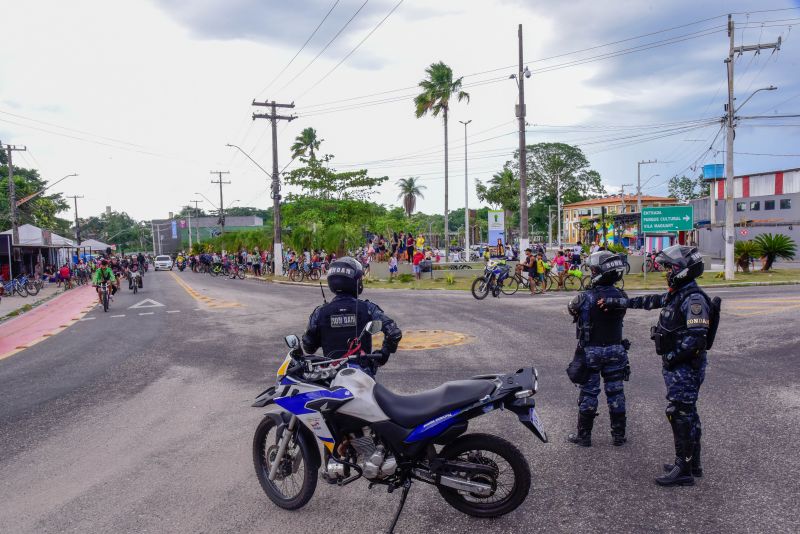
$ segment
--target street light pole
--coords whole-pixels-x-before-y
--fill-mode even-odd
[[[641,166],[644,164],[652,164],[657,163],[657,160],[650,160],[646,161],[639,161],[637,164],[637,211],[639,215],[639,221],[637,227],[637,248],[642,238],[641,231],[641,214],[642,210],[641,189]],[[644,245],[643,240],[641,245]]]
[[[520,257],[522,256],[522,252],[529,247],[527,189],[526,148],[526,137],[525,132],[526,122],[525,118],[526,114],[524,87],[524,79],[531,76],[529,69],[523,67],[523,41],[522,24],[518,25],[518,72],[517,76],[519,95],[519,111],[517,115],[519,124],[519,167],[520,189]]]
[[[468,198],[469,194],[468,181],[468,171],[467,148],[467,125],[473,121],[471,119],[467,121],[458,121],[463,124],[465,129],[464,132],[465,174],[464,178],[465,182],[465,258],[468,263],[470,259],[470,242],[469,219],[469,209]]]

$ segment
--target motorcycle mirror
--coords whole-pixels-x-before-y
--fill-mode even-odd
[[[285,341],[287,345],[290,349],[295,349],[299,347],[300,346],[300,342],[298,337],[297,336],[292,334],[293,335],[289,335],[285,336]]]
[[[364,333],[375,334],[379,333],[382,329],[382,320],[375,320],[367,323],[364,329]]]

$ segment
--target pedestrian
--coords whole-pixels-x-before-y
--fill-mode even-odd
[[[412,260],[412,268],[413,272],[416,276],[416,279],[419,280],[421,279],[421,268],[420,264],[424,259],[424,255],[421,250],[417,250],[414,254]]]
[[[537,253],[536,266],[536,276],[538,279],[538,283],[541,288],[541,292],[547,292],[546,275],[548,268],[543,256],[542,252]],[[533,286],[533,283],[530,284]]]
[[[696,405],[701,385],[704,381],[707,362],[707,350],[712,347],[719,322],[720,298],[710,299],[695,281],[704,271],[703,260],[696,247],[673,245],[660,252],[655,259],[667,270],[668,292],[661,294],[652,294],[631,298],[600,299],[599,307],[610,312],[619,308],[650,309],[662,308],[657,325],[651,329],[651,338],[655,343],[656,353],[661,356],[668,403],[666,414],[672,430],[675,449],[674,463],[663,465],[664,474],[656,478],[656,483],[663,486],[694,485],[694,477],[704,476],[701,461],[701,444],[702,428]]]
[[[531,295],[534,294],[535,286],[534,282],[536,275],[536,258],[533,256],[532,249],[528,248],[525,251],[525,258],[523,263],[518,264],[518,271],[521,275],[523,272],[528,275],[529,290]]]
[[[559,289],[563,289],[563,283],[566,270],[566,258],[563,251],[559,250],[554,258],[553,263],[555,266],[558,279],[558,285]]]
[[[393,252],[389,260],[389,280],[392,280],[398,271],[398,265],[397,252]]]
[[[409,232],[406,242],[406,250],[408,261],[408,263],[413,263],[415,240],[413,235]]]
[[[569,435],[568,441],[584,447],[591,447],[591,434],[598,407],[598,397],[600,393],[600,378],[602,377],[608,407],[614,446],[622,446],[626,441],[626,410],[623,381],[628,380],[630,373],[627,351],[631,344],[623,338],[623,320],[626,310],[620,307],[612,312],[603,312],[597,305],[599,300],[620,298],[625,295],[613,284],[623,277],[624,265],[620,256],[607,252],[600,252],[589,256],[590,282],[589,288],[579,293],[567,306],[576,324],[578,343],[573,362],[568,370],[571,380],[579,386],[577,433]]]
[[[251,256],[252,267],[255,275],[259,277],[262,276],[262,259],[260,254],[254,252]]]

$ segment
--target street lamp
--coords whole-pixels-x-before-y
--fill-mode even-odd
[[[205,200],[209,202],[215,209],[220,209],[202,193],[198,192],[195,192],[194,194],[202,196]]]
[[[73,173],[65,176],[46,187],[38,191],[19,200],[14,204],[18,207],[43,193],[48,189],[54,186],[69,177],[74,177],[79,175],[77,173]]]
[[[269,177],[272,178],[272,174],[267,171],[256,161],[245,151],[240,147],[236,145],[229,143],[225,146],[235,148],[244,155],[263,172]]]
[[[468,196],[469,192],[468,183],[468,171],[467,148],[467,127],[472,121],[471,119],[467,121],[458,121],[464,125],[464,139],[465,147],[464,145],[465,159],[465,174],[464,178],[465,182],[465,259],[468,263],[470,260],[470,246],[469,223],[469,217]]]
[[[741,104],[736,108],[735,109],[734,113],[737,113],[755,94],[761,91],[770,91],[777,90],[777,86],[771,85],[770,86],[758,89],[749,95],[747,99]]]

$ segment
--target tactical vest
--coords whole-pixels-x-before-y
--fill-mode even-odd
[[[623,298],[624,294],[617,288],[612,286],[596,286],[584,292],[585,297],[581,307],[581,314],[578,324],[577,336],[581,346],[604,346],[622,344],[623,319],[627,310],[623,308],[617,308],[604,311],[597,306],[597,300],[608,298]]]
[[[371,319],[367,303],[351,297],[337,298],[323,306],[320,312],[319,319],[320,337],[322,341],[322,349],[325,356],[330,358],[341,357],[348,349],[349,340],[357,338],[366,325]],[[372,343],[371,336],[367,335],[362,341],[362,350],[366,353],[372,353]]]
[[[656,342],[656,352],[660,355],[676,350],[678,342],[688,329],[687,324],[687,319],[681,308],[684,301],[694,294],[700,294],[705,300],[709,309],[709,325],[706,336],[706,349],[710,349],[713,345],[720,319],[721,300],[718,296],[711,300],[697,284],[679,290],[673,295],[662,309],[659,318],[658,324],[654,327],[651,337]]]

